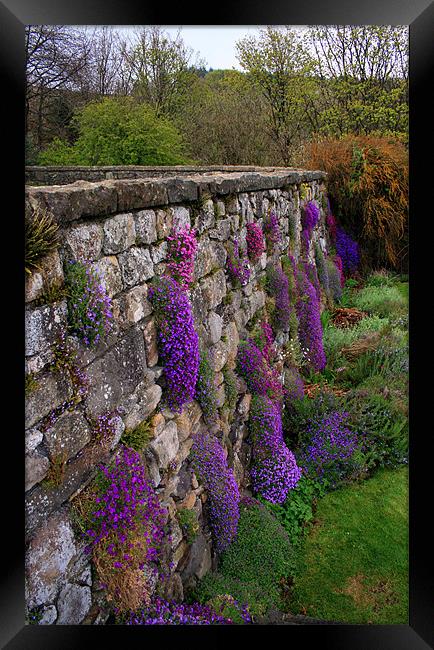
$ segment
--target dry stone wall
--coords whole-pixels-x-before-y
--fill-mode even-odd
[[[152,437],[144,453],[148,474],[168,514],[170,574],[165,581],[165,596],[181,599],[184,591],[216,565],[207,520],[207,494],[190,468],[189,457],[194,433],[208,426],[197,401],[191,402],[177,415],[164,402],[164,368],[160,365],[155,321],[148,291],[152,278],[165,273],[168,233],[184,223],[197,229],[198,246],[193,281],[189,293],[199,339],[209,352],[217,389],[220,423],[212,428],[227,452],[228,462],[243,493],[248,493],[250,452],[247,423],[251,396],[240,379],[235,411],[228,413],[223,371],[234,368],[237,346],[265,305],[266,295],[261,283],[269,257],[264,253],[253,268],[248,285],[235,287],[226,270],[226,243],[236,237],[245,250],[247,222],[262,224],[263,217],[272,207],[279,217],[281,236],[279,255],[300,255],[301,195],[316,201],[322,216],[313,233],[309,259],[314,263],[313,240],[325,247],[325,173],[283,170],[274,171],[202,174],[158,179],[86,181],[60,186],[26,188],[26,209],[33,212],[39,208],[50,213],[60,226],[60,245],[27,280],[25,318],[26,373],[33,381],[26,395],[26,594],[28,610],[38,609],[43,624],[103,624],[109,612],[73,518],[74,501],[95,474],[98,463],[109,461],[116,452],[123,432],[148,420]],[[50,282],[63,283],[65,266],[71,260],[88,259],[99,270],[113,303],[114,328],[107,338],[91,350],[73,336],[67,336],[75,350],[80,368],[87,374],[90,383],[87,398],[75,402],[50,427],[42,426],[48,415],[74,396],[74,386],[51,367],[56,336],[67,329],[67,300],[48,302],[43,298]],[[187,541],[175,514],[182,507],[195,511],[201,528],[192,544]],[[118,414],[110,438],[103,443],[94,436],[95,418],[116,409]],[[278,332],[277,340],[281,345],[288,340],[288,332]]]

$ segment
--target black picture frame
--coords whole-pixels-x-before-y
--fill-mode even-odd
[[[430,277],[429,221],[432,217],[432,163],[424,157],[432,127],[432,60],[434,33],[434,6],[427,0],[346,0],[313,0],[309,3],[261,2],[218,2],[207,16],[184,5],[134,4],[112,0],[94,0],[69,2],[56,0],[3,0],[0,4],[0,68],[3,78],[3,103],[7,110],[7,122],[3,122],[3,199],[9,198],[11,207],[3,213],[6,248],[11,248],[9,241],[24,243],[23,213],[24,201],[24,25],[29,24],[195,25],[338,24],[404,24],[410,27],[410,421],[410,616],[408,625],[354,625],[250,626],[240,626],[132,628],[119,626],[31,626],[25,624],[24,569],[24,441],[18,415],[23,402],[13,408],[7,399],[3,411],[12,418],[3,430],[4,460],[12,469],[8,482],[4,482],[2,505],[3,550],[0,598],[0,642],[7,650],[49,648],[63,649],[88,647],[110,641],[127,646],[152,642],[182,645],[190,637],[189,641],[221,644],[236,634],[240,642],[267,641],[277,633],[285,646],[295,647],[295,643],[339,650],[423,650],[434,645],[432,530],[430,526],[431,458],[427,447],[432,428],[427,407],[432,402],[430,382],[423,382],[419,369],[430,364],[432,317],[419,311],[416,302],[417,289]],[[20,289],[13,288],[12,277],[24,280],[23,264],[14,250],[12,266],[4,267],[7,309],[2,320],[6,327],[3,341],[14,340],[11,363],[6,366],[8,389],[24,398],[23,374],[16,360],[21,344],[24,358],[24,325]],[[432,302],[429,292],[422,292],[429,308]]]

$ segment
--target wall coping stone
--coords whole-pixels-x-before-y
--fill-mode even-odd
[[[80,180],[63,185],[26,186],[26,209],[30,210],[39,207],[52,213],[55,220],[60,224],[76,221],[82,218],[96,218],[131,210],[160,207],[175,203],[185,203],[197,201],[208,195],[222,196],[237,193],[269,190],[316,180],[325,180],[327,175],[324,171],[283,168],[259,168],[255,171],[210,171],[202,174],[199,168],[193,168],[196,173],[186,176],[172,176],[160,178],[141,178],[92,181]]]

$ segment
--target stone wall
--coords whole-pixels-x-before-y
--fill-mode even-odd
[[[269,171],[198,174],[183,177],[152,180],[107,180],[96,183],[81,181],[58,187],[27,187],[26,210],[42,209],[51,213],[60,226],[60,248],[46,257],[40,270],[28,278],[26,284],[26,373],[34,379],[31,388],[26,394],[26,594],[28,610],[38,608],[44,624],[103,624],[108,617],[103,592],[99,589],[72,516],[74,501],[95,474],[97,463],[108,461],[115,453],[125,428],[133,428],[146,419],[150,424],[152,438],[144,454],[148,473],[163,505],[167,508],[170,545],[171,573],[165,584],[166,597],[182,598],[184,589],[191,586],[215,565],[206,513],[206,493],[191,470],[188,458],[194,433],[207,426],[197,401],[187,405],[179,416],[164,405],[164,370],[159,364],[156,329],[151,304],[146,295],[153,276],[164,274],[168,235],[172,227],[190,223],[199,232],[194,278],[189,294],[201,344],[208,348],[218,390],[220,425],[213,430],[227,451],[228,461],[243,492],[248,494],[250,450],[247,423],[251,396],[241,380],[236,408],[230,419],[226,410],[223,370],[234,367],[237,346],[265,305],[266,296],[261,284],[268,259],[265,252],[253,269],[248,285],[236,288],[225,270],[227,253],[224,245],[236,235],[244,249],[247,223],[254,221],[262,225],[262,217],[273,207],[280,218],[281,235],[280,255],[286,255],[289,247],[297,259],[300,249],[301,190],[321,208],[321,218],[311,238],[326,247],[323,205],[325,174],[321,172]],[[48,303],[43,299],[48,283],[62,280],[67,261],[87,258],[100,270],[114,306],[115,326],[109,337],[91,351],[72,335],[67,338],[75,347],[78,362],[91,381],[88,396],[63,413],[51,427],[42,427],[45,418],[74,394],[73,385],[51,367],[56,336],[67,327],[67,300]],[[200,522],[200,531],[192,545],[185,539],[175,516],[178,508],[194,509]],[[102,444],[94,435],[93,424],[97,417],[116,408],[119,413],[110,439]],[[288,332],[278,332],[277,340],[281,345],[288,340]],[[290,227],[294,229],[290,246]]]
[[[289,171],[284,168],[275,167],[235,166],[198,166],[180,165],[176,166],[45,166],[25,166],[25,180],[28,185],[61,185],[73,183],[78,180],[95,181],[119,179],[156,178],[187,176],[194,174],[207,174],[240,172]]]

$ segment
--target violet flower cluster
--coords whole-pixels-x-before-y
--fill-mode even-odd
[[[131,565],[134,555],[137,551],[137,542],[133,544],[132,537],[140,542],[141,557],[140,568],[144,568],[145,563],[158,560],[159,554],[164,536],[165,510],[161,507],[152,487],[146,480],[143,462],[139,453],[130,448],[120,445],[120,452],[109,467],[102,464],[97,482],[99,487],[94,508],[90,515],[90,526],[86,532],[89,543],[85,549],[88,554],[103,541],[111,539],[105,550],[113,558],[113,568],[121,570]]]
[[[155,598],[149,607],[140,611],[132,613],[126,622],[127,625],[202,625],[225,624],[233,624],[232,619],[225,617],[218,613],[210,606],[197,603],[189,604],[164,600],[160,598]],[[245,622],[250,623],[251,619],[248,613],[242,610],[241,613]]]
[[[253,395],[249,423],[249,425],[253,440],[251,478],[253,491],[272,503],[283,503],[290,489],[294,488],[301,475],[301,471],[292,452],[284,444],[280,404],[274,402],[265,396]]]
[[[239,375],[245,379],[249,391],[255,394],[267,396],[274,400],[278,400],[282,398],[283,394],[283,388],[277,373],[270,365],[267,358],[267,351],[263,352],[250,337],[247,341],[241,342],[238,348],[237,359],[237,370]]]
[[[195,329],[191,305],[187,295],[173,278],[167,277],[155,278],[153,285],[149,289],[148,296],[154,307],[158,328],[158,345],[167,385],[166,390],[166,397],[169,407],[176,412],[181,412],[184,404],[189,403],[194,400],[200,360],[199,355],[199,342],[197,333]]]
[[[341,259],[344,273],[351,274],[357,270],[359,263],[359,258],[358,245],[342,228],[338,228],[336,234],[336,249],[337,253]]]
[[[279,219],[274,209],[271,209],[268,215],[264,215],[263,229],[267,239],[273,246],[280,242],[281,238],[280,230],[279,225]]]
[[[262,230],[258,224],[254,223],[248,223],[246,226],[247,232],[246,236],[247,252],[248,256],[252,263],[256,263],[259,259],[262,254],[265,250],[264,237]]]
[[[289,327],[291,309],[289,293],[289,281],[287,276],[280,265],[275,266],[271,264],[267,266],[267,283],[270,295],[275,299],[275,308],[273,316],[273,323],[275,330],[280,330],[287,331]]]
[[[302,448],[299,457],[299,462],[305,472],[321,479],[325,478],[333,483],[346,475],[351,460],[358,446],[358,435],[343,424],[349,413],[344,412],[333,412],[318,422],[310,422],[306,429],[307,442]]]
[[[326,358],[323,345],[323,334],[320,316],[320,305],[315,288],[309,280],[301,263],[298,268],[298,286],[299,296],[297,302],[297,314],[299,326],[299,340],[302,347],[305,351],[307,361],[313,370],[318,371],[323,370],[326,364]]]
[[[176,231],[174,231],[167,237],[168,247],[168,261],[166,266],[168,274],[176,280],[183,289],[187,289],[192,281],[194,269],[194,260],[197,248],[196,231],[188,226],[186,226]]]
[[[317,224],[319,220],[320,216],[320,211],[317,205],[312,201],[308,201],[304,208],[302,215],[302,239],[306,252],[308,251],[310,243],[312,232],[314,228]]]
[[[232,470],[228,466],[223,448],[216,437],[206,432],[198,432],[194,437],[191,452],[192,467],[197,476],[199,481],[203,483],[208,493],[210,526],[217,554],[223,552],[236,537],[239,517],[239,502],[240,498],[239,489]]]
[[[227,267],[231,279],[239,282],[242,287],[248,284],[251,272],[248,260],[246,257],[240,255],[238,240],[234,239],[232,246],[228,245]]]
[[[111,299],[108,294],[98,271],[87,262],[71,261],[66,270],[66,282],[68,289],[68,318],[70,327],[84,342],[88,346],[94,346],[106,335],[111,331],[113,316]]]

